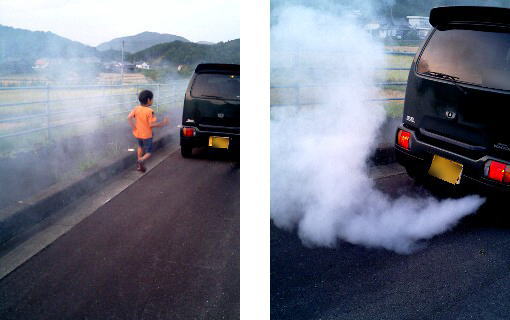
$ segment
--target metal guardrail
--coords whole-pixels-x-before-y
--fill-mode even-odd
[[[270,88],[273,89],[292,89],[296,90],[295,97],[296,95],[296,99],[295,103],[271,103],[271,107],[280,107],[294,105],[320,105],[320,103],[312,103],[308,102],[304,103],[300,101],[300,89],[311,88],[322,88],[335,87],[340,85],[334,83],[322,83],[318,84],[304,84],[282,85],[271,85]],[[404,101],[404,97],[399,97],[397,98],[388,98],[368,99],[365,101],[376,102],[383,102],[400,101]],[[406,86],[408,81],[400,82],[392,81],[394,82],[379,82],[375,84],[378,86]],[[389,55],[406,56],[415,56],[415,53],[407,52],[390,51],[386,51],[385,54]],[[377,68],[377,70],[384,70],[409,71],[410,67],[405,68],[401,67],[386,67],[384,68]]]
[[[170,105],[182,100],[188,80],[176,80],[169,83],[161,84],[106,85],[62,86],[7,87],[0,87],[0,96],[9,91],[28,91],[32,94],[38,91],[46,95],[46,99],[41,100],[5,103],[0,103],[0,109],[4,110],[0,115],[0,126],[12,123],[42,119],[45,123],[44,127],[27,129],[0,134],[0,139],[27,135],[39,132],[46,131],[46,138],[50,139],[52,129],[73,126],[80,123],[128,113],[138,102],[138,93],[143,89],[153,90],[154,96],[154,103],[153,108],[158,112],[161,105]],[[131,91],[127,93],[77,97],[58,99],[51,99],[52,92],[66,90],[90,90],[118,89]],[[40,105],[45,111],[32,114],[20,114],[6,112],[5,109],[11,108],[16,111],[20,108]],[[63,115],[73,115],[57,120],[64,123],[51,124],[51,118]],[[83,106],[91,103],[98,105],[98,100],[112,102],[95,107]],[[77,120],[73,120],[77,116],[81,117]],[[111,112],[102,112],[105,110],[111,110]],[[71,103],[75,106],[67,106]]]
[[[411,52],[407,52],[391,51],[387,51],[383,53],[390,55],[394,55],[411,56],[415,56],[416,53]]]

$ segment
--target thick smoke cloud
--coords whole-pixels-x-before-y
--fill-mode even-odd
[[[374,85],[375,68],[384,66],[385,57],[383,47],[370,38],[357,23],[356,17],[347,11],[343,14],[334,13],[302,6],[279,8],[277,19],[271,30],[271,57],[272,81],[283,81],[289,84],[324,83],[335,85],[305,92],[318,105],[285,107],[272,107],[271,115],[271,216],[276,226],[289,229],[296,229],[304,244],[333,247],[339,240],[370,247],[381,247],[401,253],[411,253],[421,242],[447,230],[458,222],[462,217],[475,211],[484,202],[479,196],[471,196],[457,200],[437,200],[431,197],[423,198],[402,197],[394,199],[375,189],[374,183],[367,175],[367,160],[375,146],[379,127],[386,117],[383,106],[367,102],[368,98],[377,96],[377,89]]]

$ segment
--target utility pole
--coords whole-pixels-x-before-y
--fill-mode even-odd
[[[121,86],[123,83],[124,67],[124,40],[122,40],[122,46],[121,53],[122,51],[121,66]]]

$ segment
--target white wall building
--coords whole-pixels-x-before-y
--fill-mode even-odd
[[[405,17],[408,19],[409,24],[413,29],[417,30],[418,37],[421,39],[425,39],[428,33],[431,29],[432,27],[429,22],[429,17],[417,16],[409,16]]]
[[[135,65],[137,66],[135,67],[139,69],[150,70],[150,65],[145,62],[144,62],[140,64]]]

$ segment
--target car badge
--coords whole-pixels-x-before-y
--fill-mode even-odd
[[[223,113],[219,113],[217,114],[218,118],[224,118],[224,114]]]
[[[494,148],[506,151],[510,151],[510,146],[502,143],[496,143],[498,144],[494,144]]]
[[[446,111],[445,114],[448,119],[454,119],[456,117],[456,113],[451,111]]]

